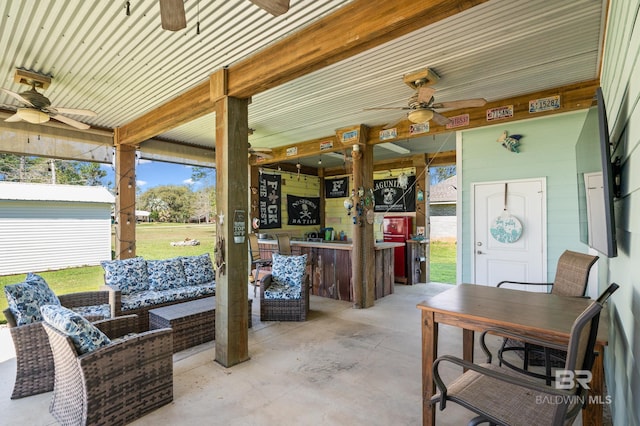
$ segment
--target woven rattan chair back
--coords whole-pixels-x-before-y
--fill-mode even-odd
[[[562,296],[569,296],[576,297],[583,296],[585,293],[591,268],[599,258],[596,256],[566,250],[560,257],[557,264],[557,268],[553,286],[550,293]]]

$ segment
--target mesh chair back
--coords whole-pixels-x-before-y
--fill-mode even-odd
[[[594,360],[594,351],[599,321],[600,313],[609,296],[618,289],[618,285],[613,282],[597,300],[593,301],[581,315],[575,320],[571,330],[571,334],[569,342],[565,367],[566,370],[582,370],[591,371]]]
[[[599,257],[586,254],[566,250],[560,257],[558,261],[556,274],[553,287],[552,285],[551,293],[563,296],[579,297],[585,295],[590,270]]]
[[[249,241],[249,248],[252,261],[252,262],[261,260],[259,247],[257,235],[252,233],[248,233]]]
[[[284,255],[290,255],[292,254],[290,242],[290,238],[288,234],[278,234],[277,236],[278,250],[279,254]]]

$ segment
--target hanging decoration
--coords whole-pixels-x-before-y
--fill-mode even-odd
[[[523,230],[522,225],[518,218],[510,214],[507,209],[508,193],[508,183],[505,183],[504,196],[504,205],[503,212],[497,217],[494,220],[490,227],[490,233],[495,240],[502,243],[514,243],[520,239]]]
[[[312,225],[320,225],[320,197],[300,197],[288,194],[287,199],[288,225],[299,225],[303,226]]]
[[[260,229],[270,229],[281,228],[281,175],[277,174],[272,174],[262,173],[259,178],[259,208],[258,215],[260,219]]]
[[[340,198],[347,197],[349,188],[349,180],[347,176],[335,179],[325,179],[324,183],[325,187],[325,198]]]
[[[397,178],[389,178],[374,180],[373,194],[374,196],[374,212],[416,212],[415,182],[416,177],[412,175],[407,177],[407,186],[405,190],[400,186]]]
[[[520,140],[523,136],[519,134],[508,136],[508,132],[505,130],[502,134],[497,140],[503,147],[509,151],[516,153],[519,153]]]

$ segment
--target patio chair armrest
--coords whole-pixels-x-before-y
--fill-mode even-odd
[[[553,286],[553,283],[532,282],[528,282],[514,281],[505,280],[500,282],[497,285],[497,287],[501,287],[504,284],[529,285],[542,286]]]
[[[122,315],[121,306],[121,299],[122,295],[121,290],[112,287],[108,285],[104,285],[100,287],[100,291],[107,291],[109,294],[109,299],[108,303],[110,304],[111,310],[111,317],[117,317]]]
[[[435,360],[433,364],[433,377],[436,387],[441,391],[440,404],[440,411],[445,408],[446,402],[447,388],[440,375],[439,367],[442,362],[448,362],[462,367],[466,370],[471,370],[492,378],[518,386],[530,389],[538,392],[570,398],[571,396],[575,396],[574,392],[554,388],[538,382],[524,378],[520,375],[507,374],[478,365],[450,355],[443,355]],[[438,402],[434,400],[432,403]]]
[[[138,315],[126,315],[123,316],[107,319],[94,322],[93,324],[111,339],[115,339],[137,331],[138,321]]]
[[[89,291],[87,292],[79,292],[60,295],[58,297],[62,306],[69,308],[109,304],[109,291]]]
[[[514,332],[510,330],[497,327],[489,328],[483,331],[480,336],[480,342],[484,349],[486,348],[484,341],[486,334],[491,334],[522,341],[528,343],[549,348],[567,351],[567,345],[532,336]]]
[[[273,277],[271,273],[269,273],[262,277],[261,282],[261,286],[260,286],[262,291],[270,286],[273,281]]]
[[[15,318],[9,307],[2,311],[7,321],[8,326],[12,328],[17,327],[17,323]]]

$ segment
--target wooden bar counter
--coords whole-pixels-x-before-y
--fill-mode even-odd
[[[351,256],[352,252],[352,244],[348,242],[331,241],[323,242],[295,241],[291,240],[292,254],[307,254],[307,271],[311,278],[313,295],[348,301],[353,301]],[[381,242],[375,244],[375,270],[375,299],[381,298],[394,292],[394,248],[404,244],[398,243]],[[272,253],[277,251],[277,241],[260,239],[259,244],[262,258],[270,258]]]

